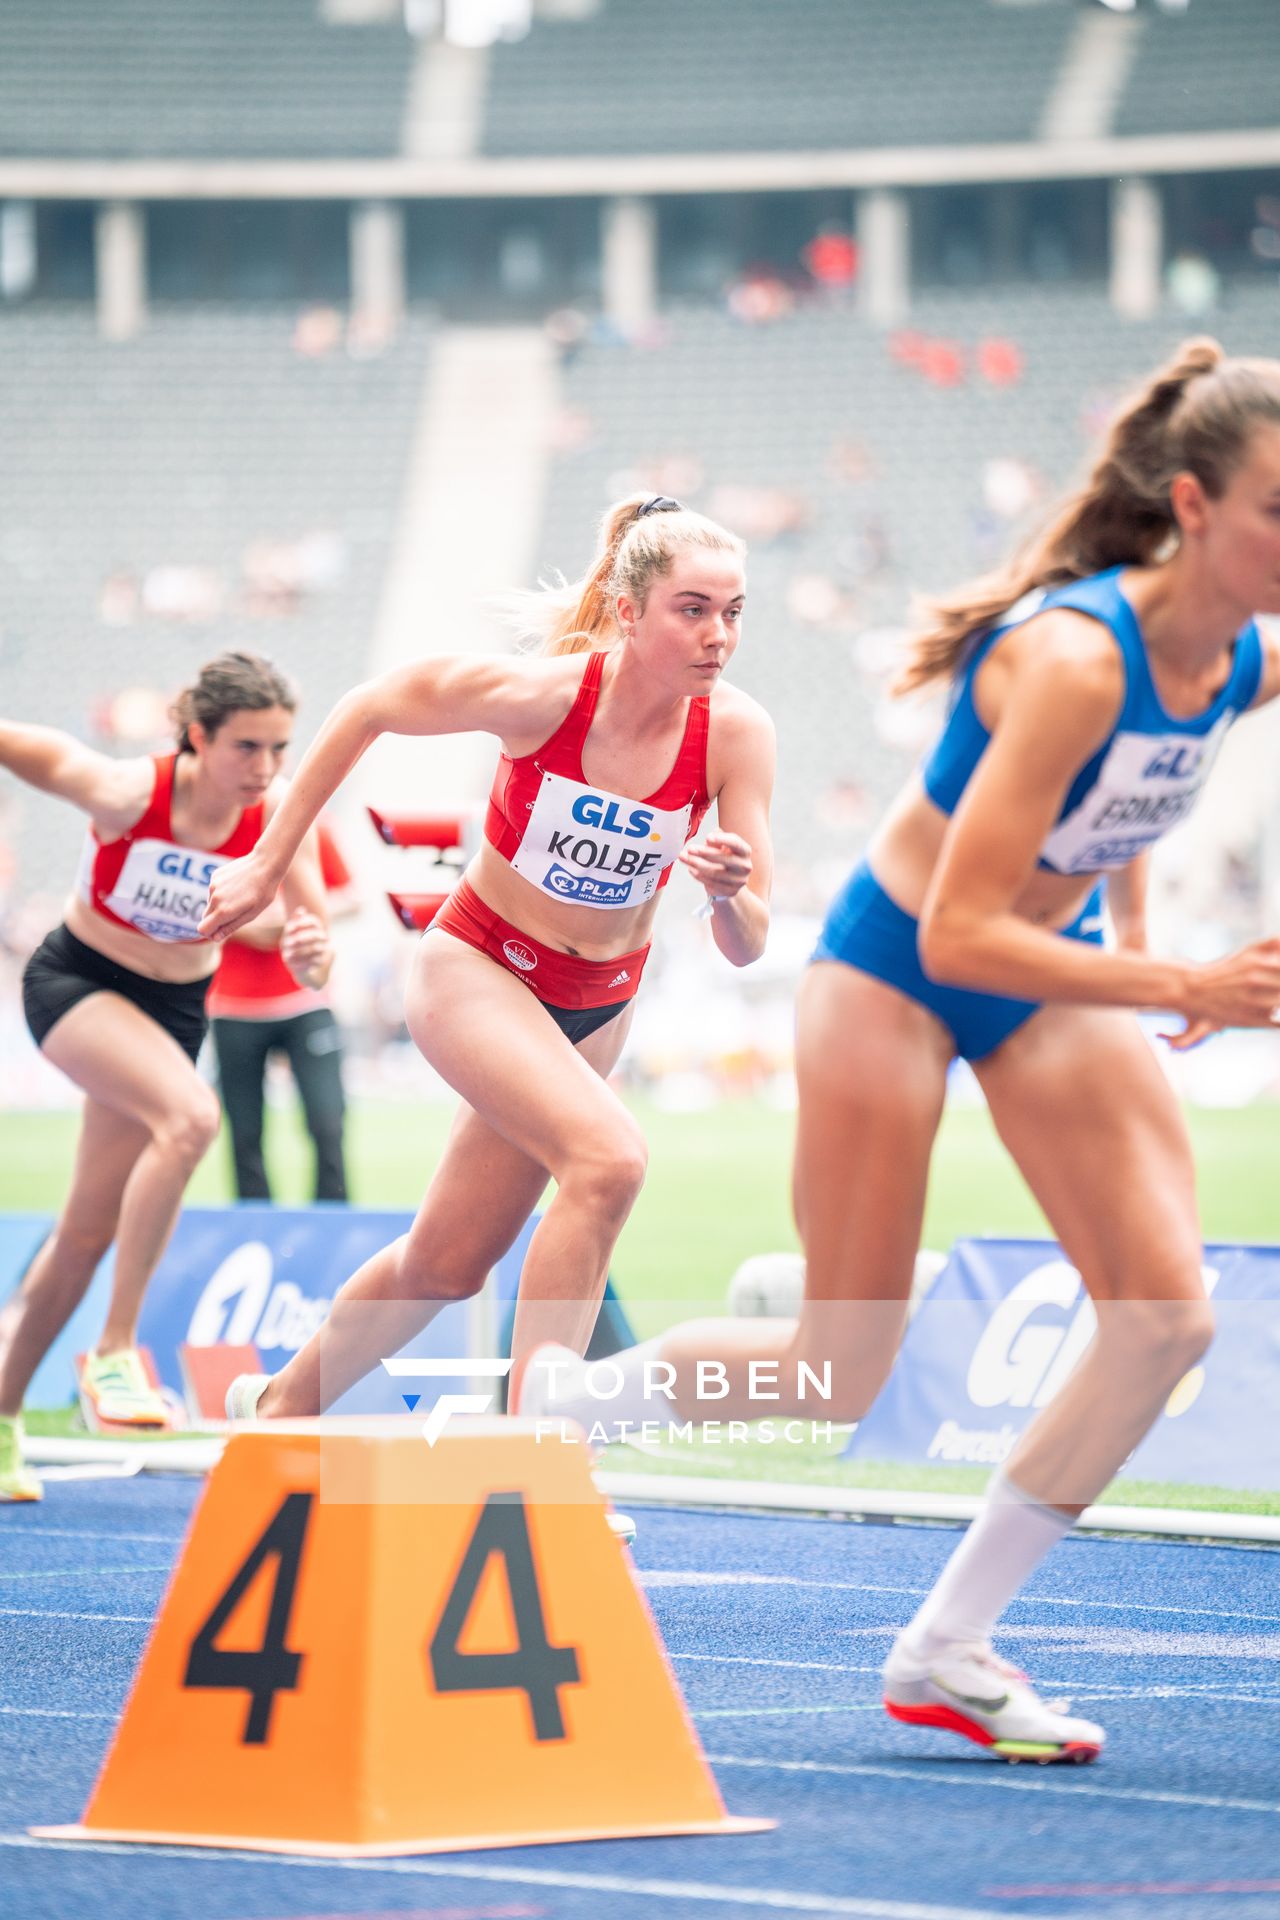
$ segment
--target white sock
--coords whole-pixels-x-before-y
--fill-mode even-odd
[[[618,1431],[621,1422],[637,1426],[647,1420],[665,1421],[675,1416],[674,1402],[662,1394],[657,1383],[669,1376],[660,1370],[649,1379],[646,1393],[646,1368],[658,1361],[663,1335],[592,1362],[581,1359],[555,1367],[554,1389],[547,1404],[547,1413],[576,1420],[590,1435],[592,1428],[605,1428],[611,1437],[625,1438],[625,1432]]]
[[[1071,1529],[1075,1517],[1034,1500],[1001,1471],[988,1489],[987,1500],[899,1641],[904,1652],[926,1660],[935,1657],[945,1645],[987,1642],[1001,1613],[1055,1544]]]

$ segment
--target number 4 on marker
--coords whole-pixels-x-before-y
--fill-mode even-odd
[[[285,1499],[192,1641],[183,1683],[184,1687],[242,1689],[252,1696],[241,1744],[266,1744],[276,1692],[297,1690],[303,1656],[285,1645],[313,1498],[312,1493],[291,1493]],[[272,1557],[277,1563],[264,1639],[258,1650],[220,1649],[215,1642],[261,1568]]]
[[[491,1494],[483,1506],[428,1649],[434,1684],[438,1693],[518,1690],[526,1694],[536,1741],[564,1740],[566,1733],[558,1688],[581,1681],[576,1649],[549,1643],[523,1498],[517,1491]],[[489,1561],[496,1554],[505,1568],[517,1638],[516,1649],[498,1653],[463,1653],[458,1644]]]

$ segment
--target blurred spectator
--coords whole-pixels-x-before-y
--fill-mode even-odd
[[[1187,317],[1200,318],[1210,313],[1217,307],[1220,290],[1220,277],[1216,269],[1205,256],[1184,248],[1174,256],[1166,270],[1166,290],[1173,305]]]
[[[264,1083],[269,1056],[278,1052],[286,1056],[302,1102],[306,1125],[315,1149],[315,1200],[344,1201],[348,1198],[343,1139],[345,1106],[342,1078],[342,1040],[327,994],[298,984],[277,952],[285,918],[278,901],[225,946],[207,998],[221,1094],[229,1125],[236,1192],[239,1200],[271,1200],[263,1153]],[[352,877],[329,828],[322,819],[317,828],[322,872],[328,893],[331,919],[355,911]]]
[[[747,324],[770,324],[793,312],[795,304],[794,292],[773,268],[753,267],[729,286],[726,295],[727,308],[732,317]]]
[[[1020,348],[1012,341],[997,337],[985,339],[978,344],[976,358],[979,374],[989,384],[999,387],[1015,386],[1021,381],[1024,370],[1024,357]]]
[[[98,617],[103,625],[120,628],[133,624],[138,616],[140,605],[139,585],[136,576],[128,570],[120,569],[107,576],[100,586],[98,600]]]
[[[857,243],[849,233],[834,223],[827,223],[802,250],[801,259],[817,286],[831,293],[843,293],[854,286],[860,264]]]
[[[342,343],[343,331],[343,316],[337,308],[324,306],[307,308],[298,316],[291,343],[295,352],[304,357],[322,358],[336,351]]]
[[[555,351],[561,367],[567,369],[577,360],[588,336],[590,323],[585,313],[571,305],[552,310],[544,320],[544,333]]]
[[[1037,503],[1043,490],[1043,484],[1039,475],[1029,463],[1015,456],[1007,455],[993,457],[984,462],[982,473],[983,498],[988,509],[1002,521],[1016,520]]]
[[[223,609],[225,594],[224,582],[216,570],[207,567],[169,563],[150,569],[143,578],[141,602],[143,612],[151,618],[199,623],[216,619]]]
[[[707,510],[710,516],[731,528],[745,539],[764,542],[802,530],[809,518],[808,505],[800,495],[781,488],[754,487],[730,484],[718,486],[712,492]]]

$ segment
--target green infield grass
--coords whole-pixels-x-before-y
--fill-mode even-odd
[[[639,1337],[646,1337],[688,1313],[720,1312],[732,1272],[750,1254],[796,1247],[788,1195],[793,1116],[742,1098],[699,1113],[669,1113],[648,1100],[631,1102],[652,1147],[648,1180],[616,1253],[613,1276]],[[1280,1102],[1239,1109],[1194,1110],[1188,1115],[1196,1151],[1206,1239],[1280,1242]],[[842,1434],[827,1444],[675,1445],[654,1459],[630,1449],[612,1449],[607,1462],[614,1469],[836,1486],[964,1492],[979,1490],[988,1476],[982,1467],[909,1467],[841,1459]],[[966,1234],[1047,1235],[1047,1226],[1000,1144],[984,1109],[950,1109],[935,1157],[924,1234],[925,1244],[944,1249]],[[354,1103],[348,1131],[353,1198],[362,1205],[412,1208],[421,1195],[445,1137],[450,1112],[442,1105],[370,1099]],[[69,1175],[77,1128],[74,1113],[0,1114],[0,1211],[54,1211]],[[1122,1504],[1277,1513],[1280,1494],[1128,1481],[1110,1489],[1104,1499]],[[291,1110],[270,1115],[269,1152],[280,1200],[296,1204],[307,1199],[310,1145]],[[220,1139],[191,1182],[188,1199],[203,1206],[230,1202],[226,1142]],[[32,1432],[71,1431],[71,1412],[29,1415]]]

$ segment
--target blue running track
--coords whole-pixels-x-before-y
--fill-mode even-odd
[[[776,1817],[778,1830],[757,1836],[616,1842],[371,1863],[318,1863],[170,1849],[55,1846],[28,1839],[26,1826],[78,1820],[119,1711],[197,1490],[189,1480],[57,1482],[40,1508],[0,1508],[0,1914],[7,1920],[88,1920],[129,1914],[159,1920],[329,1920],[329,1916],[414,1916],[418,1920],[720,1920],[729,1915],[864,1916],[866,1920],[984,1920],[994,1915],[1280,1919],[1280,1559],[1271,1551],[1090,1539],[1064,1542],[1010,1613],[999,1642],[1049,1693],[1064,1692],[1109,1729],[1109,1750],[1091,1769],[1007,1768],[960,1740],[896,1726],[878,1708],[878,1671],[893,1628],[907,1616],[956,1541],[952,1530],[641,1510],[635,1561],[731,1812]]]

